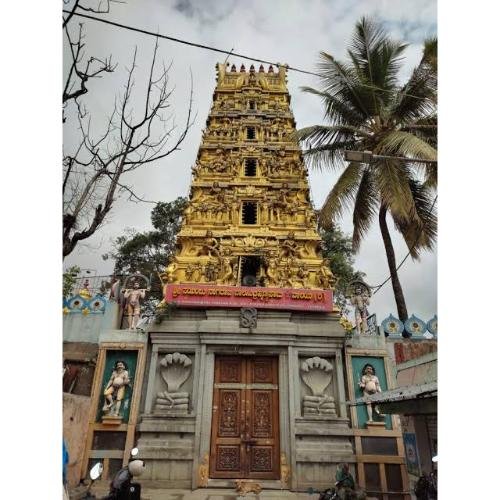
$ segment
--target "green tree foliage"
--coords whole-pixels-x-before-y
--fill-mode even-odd
[[[404,321],[408,316],[405,300],[397,272],[394,251],[386,220],[387,212],[392,217],[395,227],[402,235],[413,258],[417,258],[421,250],[433,248],[437,233],[437,222],[433,204],[434,189],[437,185],[437,163],[420,163],[400,160],[395,157],[435,161],[437,157],[437,117],[436,106],[437,84],[437,41],[433,39],[426,41],[422,58],[406,83],[400,84],[398,78],[407,45],[391,40],[380,26],[364,18],[357,23],[348,52],[348,62],[341,62],[323,51],[319,68],[321,90],[306,87],[302,90],[322,99],[328,124],[311,126],[298,131],[299,139],[305,147],[304,155],[311,167],[341,169],[341,175],[327,196],[319,215],[320,226],[327,229],[347,210],[353,210],[353,250],[357,251],[366,233],[377,215],[385,247],[399,317]],[[351,162],[346,165],[343,158],[345,150],[368,151],[387,158],[374,160],[370,163]]]
[[[351,237],[345,234],[334,224],[330,229],[320,229],[319,233],[322,239],[323,252],[323,256],[329,259],[331,270],[338,280],[335,287],[334,300],[343,313],[346,310],[348,286],[352,281],[362,279],[365,275],[365,273],[355,270],[353,266],[354,262]]]
[[[180,228],[183,211],[186,205],[186,199],[180,197],[171,202],[159,202],[153,209],[151,213],[151,220],[154,230],[143,232],[129,230],[127,234],[118,237],[114,242],[114,250],[102,256],[105,260],[111,257],[115,262],[114,272],[116,276],[124,276],[138,272],[152,278],[151,285],[151,296],[161,299],[161,284],[158,274],[164,270],[175,250],[176,235]]]
[[[67,298],[72,295],[73,289],[76,283],[81,270],[79,266],[72,266],[66,270],[63,274],[63,298]]]

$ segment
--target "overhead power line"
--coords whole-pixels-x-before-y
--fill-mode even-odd
[[[228,55],[232,55],[246,60],[278,66],[281,64],[277,62],[274,62],[237,53],[231,49],[230,51],[181,39],[139,28],[92,16],[85,14],[70,11],[63,9],[64,13],[78,16],[120,28],[171,41],[182,44]],[[288,70],[320,77],[323,75],[314,72],[305,70],[292,66],[286,65]],[[389,90],[384,89],[375,86],[363,84],[359,84],[359,86],[385,92],[392,92]],[[428,99],[406,93],[404,94],[415,99],[427,100]]]

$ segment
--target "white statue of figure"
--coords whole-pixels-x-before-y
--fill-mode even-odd
[[[115,363],[114,369],[108,382],[104,390],[105,403],[102,409],[104,413],[109,415],[118,416],[120,411],[121,403],[125,396],[126,386],[130,384],[127,364],[123,361],[120,360]]]
[[[378,378],[375,374],[375,368],[370,364],[366,364],[363,369],[361,378],[358,384],[363,391],[364,397],[370,396],[374,394],[382,392]],[[368,422],[373,422],[372,407],[372,403],[366,403],[368,416]],[[378,415],[380,415],[376,406],[375,410]]]
[[[126,301],[126,309],[128,317],[128,323],[129,329],[135,329],[139,320],[140,315],[140,311],[141,305],[140,300],[145,298],[146,289],[139,289],[139,285],[138,281],[134,281],[133,289],[124,289],[124,297]]]
[[[369,296],[368,292],[360,287],[356,287],[354,295],[350,297],[350,302],[354,307],[355,311],[355,321],[358,334],[364,334],[368,332],[368,325],[367,320],[369,315],[367,307],[369,304]]]

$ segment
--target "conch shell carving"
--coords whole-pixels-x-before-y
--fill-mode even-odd
[[[301,365],[301,376],[303,381],[312,392],[313,396],[322,396],[325,390],[332,380],[331,373],[333,369],[333,365],[325,359],[316,356],[306,359]]]
[[[167,391],[170,393],[176,393],[182,385],[189,377],[192,367],[192,362],[189,357],[180,353],[176,352],[172,354],[167,354],[161,361],[159,366],[164,367],[160,369],[161,375],[167,386]]]

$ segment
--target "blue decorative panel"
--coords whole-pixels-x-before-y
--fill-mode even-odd
[[[386,334],[399,335],[403,333],[404,329],[404,325],[402,321],[395,317],[391,314],[390,316],[383,320],[381,324],[383,329]]]
[[[411,335],[422,335],[426,332],[427,328],[426,323],[419,318],[413,315],[407,319],[404,325],[407,332]]]

